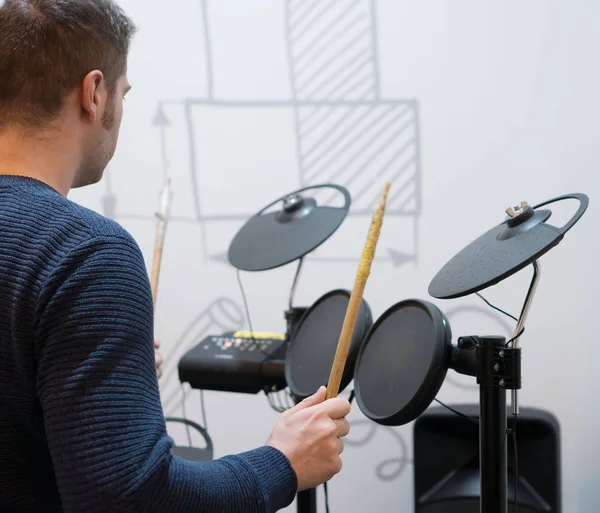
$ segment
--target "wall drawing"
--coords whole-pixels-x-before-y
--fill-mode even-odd
[[[398,234],[378,252],[377,259],[398,267],[409,262],[417,263],[419,220],[422,210],[419,106],[417,98],[394,99],[382,97],[377,42],[376,6],[374,0],[333,0],[328,2],[287,0],[285,5],[284,40],[279,43],[286,46],[291,97],[287,99],[227,99],[219,97],[215,84],[214,33],[211,29],[209,0],[201,0],[207,86],[206,96],[160,101],[152,121],[157,130],[157,149],[164,173],[174,173],[171,161],[172,150],[169,130],[175,122],[185,124],[187,161],[184,181],[174,181],[175,203],[185,195],[191,205],[184,215],[173,215],[172,222],[200,223],[204,259],[225,262],[229,241],[246,220],[268,203],[296,189],[331,182],[347,187],[353,199],[350,215],[340,230],[352,230],[352,220],[370,217],[386,180],[392,181],[386,216],[391,232]],[[280,156],[273,140],[231,142],[232,149],[243,152],[246,145],[251,147],[243,163],[252,174],[271,158],[283,161],[281,171],[274,179],[264,178],[265,202],[246,202],[239,208],[227,201],[227,193],[212,182],[224,173],[214,167],[222,160],[216,157],[212,164],[202,161],[216,146],[229,144],[230,132],[214,135],[214,127],[230,121],[232,126],[250,126],[243,138],[253,137],[251,126],[259,121],[266,140],[270,129],[277,138],[287,133],[294,155]],[[333,256],[320,248],[307,258],[317,261],[330,262],[356,261],[357,255],[342,246]],[[116,211],[114,200],[106,199],[105,215],[121,219],[152,218]],[[237,168],[235,177],[222,183],[225,187],[238,180],[240,172]],[[209,141],[202,123],[211,123]],[[110,181],[106,179],[107,197],[112,195]],[[328,205],[332,199],[324,196],[318,200]],[[354,226],[353,234],[364,226],[363,222]],[[211,230],[220,234],[211,237]]]
[[[359,421],[351,421],[351,432],[344,440],[345,445],[349,447],[363,447],[367,445],[376,437],[377,433],[386,432],[393,441],[394,449],[390,448],[389,450],[393,455],[382,461],[375,467],[375,473],[379,480],[384,481],[392,481],[400,477],[405,471],[408,465],[412,463],[412,459],[409,458],[408,446],[401,434],[394,428],[377,424],[369,420],[363,420]],[[363,427],[368,431],[358,439],[354,439],[356,431],[362,432]]]

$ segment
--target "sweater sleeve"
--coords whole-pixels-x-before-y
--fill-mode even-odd
[[[268,446],[204,463],[190,462],[171,455],[172,440],[167,435],[154,361],[152,297],[144,260],[135,242],[125,237],[92,238],[71,251],[49,275],[38,300],[36,343],[37,391],[43,415],[46,436],[65,513],[146,512],[258,513],[278,511],[292,502],[297,487],[296,476],[287,458],[280,452]]]

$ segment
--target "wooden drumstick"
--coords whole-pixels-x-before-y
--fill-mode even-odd
[[[158,286],[166,229],[170,208],[171,191],[170,190],[170,177],[167,178],[163,191],[160,211],[156,214],[157,220],[156,234],[151,273],[150,281],[152,292],[154,307],[156,309]]]
[[[349,349],[367,280],[369,276],[371,267],[380,233],[384,215],[387,198],[391,183],[387,182],[377,208],[374,213],[358,269],[353,290],[351,294],[333,363],[327,387],[326,399],[337,397]]]

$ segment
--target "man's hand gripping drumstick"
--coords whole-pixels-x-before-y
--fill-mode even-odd
[[[348,353],[365,287],[370,271],[382,225],[388,193],[391,183],[387,182],[377,208],[374,213],[357,273],[354,288],[351,295],[339,340],[327,388],[327,399],[337,397]]]

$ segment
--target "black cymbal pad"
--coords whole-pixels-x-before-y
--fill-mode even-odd
[[[450,299],[465,296],[479,291],[498,283],[532,263],[561,242],[564,236],[582,216],[588,207],[589,199],[585,194],[575,193],[548,200],[534,207],[529,206],[525,201],[518,206],[507,209],[508,216],[503,223],[496,226],[471,243],[458,253],[441,269],[430,283],[429,294],[433,297],[441,299]],[[552,211],[540,207],[570,198],[579,201],[579,207],[570,220],[563,227],[556,227],[547,223]]]
[[[230,245],[228,252],[229,262],[237,269],[248,271],[262,271],[280,267],[300,258],[314,250],[329,238],[340,226],[348,214],[351,201],[348,191],[343,187],[332,184],[323,184],[304,188],[280,198],[264,208],[248,220],[235,236]],[[341,207],[319,205],[314,198],[306,196],[306,192],[321,189],[332,189],[343,195],[344,203]],[[266,211],[280,203],[280,210],[273,212]]]
[[[303,256],[313,250],[329,238],[342,223],[346,216],[344,209],[329,207],[315,207],[307,216],[290,223],[282,223],[278,221],[276,212],[251,218],[243,228],[236,235],[229,248],[229,260],[234,267],[247,271],[258,271],[272,269],[291,262]]]
[[[541,223],[529,230],[519,233],[513,237],[503,238],[507,231],[507,227],[504,223],[489,231],[462,250],[443,267],[431,282],[429,288],[429,294],[433,297],[441,299],[449,299],[468,295],[498,283],[530,264],[560,242],[562,235],[558,229],[553,226]]]

